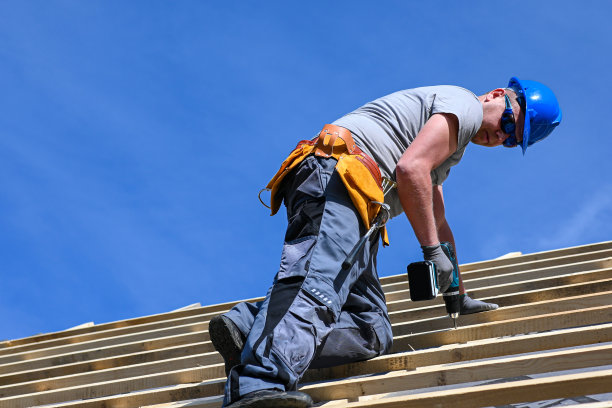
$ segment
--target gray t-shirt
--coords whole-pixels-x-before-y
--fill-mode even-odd
[[[351,131],[358,146],[378,163],[383,176],[395,180],[395,171],[396,165],[403,153],[417,136],[422,127],[434,113],[450,113],[458,117],[458,144],[456,152],[431,172],[432,185],[441,185],[447,177],[451,167],[458,163],[464,154],[465,148],[481,126],[483,115],[482,106],[476,95],[462,87],[443,85],[441,86],[424,87],[399,91],[375,100],[342,117],[333,123]],[[393,217],[404,212],[395,188],[384,199],[391,207],[391,212]]]

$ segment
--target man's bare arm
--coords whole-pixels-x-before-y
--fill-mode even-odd
[[[396,168],[396,177],[400,201],[418,240],[422,246],[436,245],[440,242],[433,209],[433,196],[430,172],[438,166],[457,150],[458,120],[453,114],[434,114],[420,131],[417,137],[400,158]]]
[[[458,259],[457,250],[453,234],[445,216],[445,208],[443,194],[443,189],[441,185],[437,185],[432,188],[433,194],[433,207],[434,215],[438,237],[442,243],[442,241],[450,242],[454,250],[457,263],[459,263]],[[460,294],[465,293],[463,282],[460,271],[459,272]]]

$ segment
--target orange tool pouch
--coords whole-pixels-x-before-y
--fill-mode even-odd
[[[366,228],[370,229],[370,224],[378,212],[380,206],[374,202],[384,202],[384,196],[381,184],[382,180],[381,173],[375,161],[359,149],[353,141],[350,131],[342,127],[327,124],[315,139],[300,141],[297,146],[285,160],[278,171],[265,188],[271,191],[271,215],[277,214],[283,199],[278,194],[282,180],[287,174],[307,157],[312,154],[327,158],[332,157],[337,160],[336,169],[344,184],[354,205],[358,212]],[[384,246],[389,244],[387,230],[385,226],[380,230]]]

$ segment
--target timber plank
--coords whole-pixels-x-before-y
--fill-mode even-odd
[[[503,405],[518,403],[538,401],[556,398],[571,397],[596,394],[608,392],[612,379],[612,369],[576,374],[561,375],[544,378],[516,381],[508,383],[478,386],[433,392],[416,394],[400,397],[391,397],[346,404],[346,408],[359,408],[363,407],[380,408],[420,408],[426,406],[448,408],[464,408]]]
[[[493,340],[494,344],[479,344],[476,348],[472,345],[462,345],[449,351],[451,346],[444,346],[448,350],[437,350],[432,352],[428,350],[384,356],[373,360],[325,369],[309,370],[303,381],[312,381],[393,370],[403,370],[426,365],[460,361],[455,358],[460,355],[463,360],[467,359],[482,358],[552,348],[567,347],[573,345],[594,343],[612,340],[612,325],[605,327],[588,328],[549,335],[543,343],[540,335],[513,339]],[[200,356],[199,365],[219,364],[223,361],[218,354],[214,352]],[[6,384],[22,382],[23,375],[16,374],[11,376],[0,377],[1,384]],[[31,380],[43,378],[47,381],[52,377],[57,377],[49,370],[29,372],[38,376]],[[179,356],[192,356],[198,349],[188,349],[183,352]],[[97,366],[97,370],[103,370],[106,366],[100,366],[99,362],[92,364],[86,364],[85,367]],[[100,382],[101,378],[97,381],[89,377],[88,382]],[[116,371],[110,371],[114,376],[119,377]],[[50,389],[49,385],[38,389]],[[7,383],[5,377],[14,381]],[[112,358],[110,362],[117,364]],[[219,375],[217,370],[213,376]],[[214,369],[219,370],[216,365]]]
[[[226,378],[221,378],[205,381],[201,380],[206,376],[204,368],[192,368],[169,372],[118,380],[48,391],[34,393],[4,398],[0,398],[0,407],[5,408],[20,408],[57,403],[62,403],[66,401],[85,400],[95,398],[113,397],[113,395],[126,394],[136,390],[145,390],[170,386],[178,384],[198,383],[196,398],[206,396],[222,394]],[[129,406],[150,404],[150,402],[136,404],[118,405],[119,406]],[[129,397],[119,397],[121,402],[129,401]],[[86,406],[86,401],[80,401],[76,406]],[[147,393],[143,393],[148,398],[152,397]],[[110,406],[103,403],[104,408]]]
[[[161,388],[130,393],[125,395],[118,395],[106,397],[95,398],[84,400],[63,402],[55,404],[49,404],[44,408],[126,408],[141,407],[156,404],[198,399],[201,401],[208,401],[211,407],[221,407],[223,398],[220,392],[211,397],[205,397],[210,391],[210,386],[206,383],[200,383],[196,384],[184,383]]]
[[[186,369],[194,369],[205,368],[199,381],[225,377],[224,363],[210,364],[211,352],[202,354],[182,357],[127,366],[71,375],[56,377],[16,384],[0,386],[0,398],[65,388],[108,382],[118,379],[127,379]]]
[[[43,366],[26,371],[8,370],[10,374],[0,375],[0,385],[5,385],[76,374],[151,362],[196,355],[197,354],[206,354],[206,365],[213,364],[222,363],[224,359],[216,352],[205,352],[211,348],[206,342],[201,343],[193,343],[156,350],[140,352],[131,354],[118,355],[94,360],[56,366],[49,365]]]
[[[417,302],[411,302],[409,298],[409,290],[400,291],[386,295],[388,308],[391,316],[395,312],[406,312],[415,308],[423,308],[432,305],[441,305],[442,300],[438,298],[429,301]],[[585,273],[593,273],[601,275],[605,273],[607,278],[608,272],[601,270],[586,270],[588,271],[574,272],[567,273],[561,276],[556,276],[552,272],[549,277],[551,279],[557,278],[558,279],[564,276],[569,277],[576,274]],[[485,292],[486,298],[494,302],[493,297],[497,295],[494,288],[501,285],[491,285],[494,291]],[[227,312],[227,310],[222,310],[217,312],[211,313],[206,315],[206,321],[219,313]],[[468,280],[468,291],[471,296],[475,297],[475,289],[471,288]],[[532,279],[523,282],[527,285],[530,282],[534,281],[538,282],[538,279]],[[481,294],[477,295],[480,300],[486,300],[481,295]],[[480,289],[490,289],[491,287],[481,286]],[[389,296],[398,298],[398,300],[393,300],[389,299]],[[431,317],[440,313],[436,313],[427,315]],[[554,284],[554,280],[547,282]],[[612,269],[607,268],[607,270],[612,271]],[[511,280],[508,284],[513,283]],[[516,282],[513,284],[521,284]],[[546,285],[545,281],[542,285]],[[573,279],[580,279],[579,277]],[[526,292],[524,290],[520,292]]]
[[[216,396],[212,397],[208,397],[165,403],[144,406],[140,408],[172,408],[199,407],[203,406],[208,407],[220,407],[222,402],[222,396]],[[336,404],[333,406],[340,406],[349,402],[348,400],[339,400],[337,401],[332,401]],[[333,404],[331,402],[328,404]]]
[[[612,290],[612,280],[603,280],[562,286],[538,290],[520,292],[511,294],[481,298],[481,300],[498,304],[500,308],[511,306],[561,298]],[[417,302],[412,302],[413,305],[423,304],[425,306],[418,308],[412,308],[388,313],[393,324],[435,317],[446,316],[445,306],[442,299],[436,299],[431,301]]]
[[[139,341],[149,341],[153,339],[158,338],[190,333],[198,332],[201,340],[205,335],[204,331],[207,327],[207,323],[197,323],[187,325],[142,332],[114,337],[58,346],[40,350],[35,350],[12,354],[4,356],[0,356],[0,364],[3,364],[37,358],[81,351],[114,345]]]
[[[304,383],[361,375],[403,370],[413,370],[420,367],[453,363],[534,352],[608,342],[612,342],[612,323],[576,328],[556,330],[552,332],[529,334],[514,337],[492,338],[473,341],[462,344],[455,343],[438,347],[413,351],[404,351],[400,353],[384,355],[370,360],[327,368],[309,370],[303,378]]]
[[[506,273],[497,275],[472,278],[466,281],[471,290],[482,287],[488,286],[492,286],[509,283],[523,281],[530,279],[542,278],[607,268],[612,268],[612,257],[607,258],[566,264]],[[387,301],[398,300],[397,293],[401,294],[400,299],[405,297],[405,291],[410,291],[407,280],[404,282],[395,284],[391,286],[383,287]]]
[[[552,287],[556,287],[578,283],[597,281],[612,278],[612,268],[604,269],[575,273],[553,277],[535,279],[514,283],[502,284],[500,285],[478,288],[469,291],[476,298],[482,298],[496,295],[500,293],[500,289],[506,293],[515,293]]]
[[[0,342],[0,349],[7,347],[13,347],[25,344],[34,343],[67,337],[73,337],[78,335],[137,325],[148,323],[170,320],[205,314],[204,307],[195,308],[163,313],[105,323],[78,329],[70,329],[62,331],[41,334],[14,340],[9,340]]]
[[[2,343],[3,346],[13,348],[20,344],[28,344],[36,340],[36,343],[43,343],[47,348],[47,341],[59,338],[66,338],[66,343],[72,341],[78,341],[75,337],[81,333],[92,333],[107,332],[109,336],[114,334],[113,329],[146,324],[152,321],[157,322],[165,321],[168,326],[172,325],[172,320],[177,320],[178,318],[193,315],[208,315],[207,318],[224,311],[218,308],[217,311],[210,312],[210,308],[197,308],[164,314],[149,316],[142,318],[133,319],[94,326],[95,327],[62,332],[36,336],[24,339]],[[388,300],[392,301],[397,298],[401,298],[407,296],[407,291],[393,291],[387,293]],[[612,257],[584,262],[597,263],[602,266],[609,266],[612,262]],[[507,276],[499,281],[490,281],[491,285],[509,281],[511,277]],[[560,268],[560,272],[565,268],[571,270],[579,267],[581,265],[565,265]],[[585,259],[591,254],[580,254],[572,260]],[[612,254],[612,250],[601,251],[600,256],[608,256]],[[548,267],[548,274],[553,274],[554,266]],[[407,288],[404,278],[400,287]],[[30,348],[17,349],[21,351],[35,348],[35,346]],[[138,329],[132,329],[125,332],[133,332],[138,331]],[[0,355],[8,352],[0,349]],[[466,281],[470,281],[469,277],[465,275]],[[531,273],[536,272],[528,270],[527,273]],[[98,336],[92,336],[89,338],[95,338]],[[61,342],[51,344],[63,344]],[[483,284],[487,284],[485,279]],[[262,298],[256,298],[255,300],[259,300]],[[169,317],[176,317],[175,319]]]
[[[195,332],[193,333],[179,334],[146,341],[138,341],[73,352],[68,352],[64,354],[46,356],[28,360],[22,360],[11,363],[0,365],[0,374],[12,373],[68,364],[77,363],[112,357],[118,357],[122,355],[162,349],[170,347],[188,345],[194,343],[200,342],[202,338],[202,332]],[[205,350],[213,351],[207,341],[204,344]]]
[[[599,401],[601,402],[582,403],[570,405],[563,405],[563,408],[608,408],[612,407],[612,401]]]
[[[433,385],[441,386],[534,374],[547,373],[568,370],[602,366],[612,364],[612,344],[575,349],[508,357],[485,361],[463,363],[450,366],[432,366],[412,371],[398,371],[376,376],[315,384],[302,386],[300,390],[307,393],[316,401],[326,401],[340,399],[360,397],[366,395],[396,392],[429,387]]]
[[[165,371],[171,371],[182,368],[214,364],[212,378],[223,376],[223,372],[219,373],[218,368],[222,362],[220,356],[215,352],[205,353],[198,355],[194,355],[194,348],[188,349],[193,353],[187,354],[179,348],[183,352],[178,356],[165,356],[165,359],[143,362],[140,355],[126,356],[134,361],[134,357],[138,358],[136,362],[131,364],[123,362],[121,357],[107,361],[105,366],[98,362],[94,364],[81,364],[80,370],[74,371],[61,367],[54,369],[40,370],[0,377],[0,383],[6,387],[0,387],[0,397],[43,390],[47,390],[89,383],[102,382],[115,378],[144,375],[150,373]],[[610,303],[612,291],[604,294],[593,294],[585,298],[575,297],[557,300],[553,303],[574,305],[577,303],[583,307],[591,307],[595,305],[606,305]],[[542,314],[552,309],[537,304],[531,309],[537,309]],[[29,384],[21,384],[21,388],[10,388],[5,385],[27,382]],[[478,317],[486,314],[477,314],[463,317]],[[120,369],[116,366],[129,366],[129,369]],[[203,343],[200,343],[200,350],[204,351]],[[108,367],[109,363],[115,364],[113,367]],[[521,305],[517,308],[526,308]],[[557,307],[552,310],[558,311]],[[85,374],[80,373],[91,371]],[[401,329],[398,333],[402,333]]]
[[[180,310],[95,325],[91,327],[40,334],[19,339],[0,341],[0,348],[11,347],[24,344],[49,340],[64,337],[69,337],[81,334],[158,321],[201,314],[217,313],[227,310],[239,302],[229,302],[184,310]],[[469,280],[468,272],[475,270],[514,264],[523,264],[527,262],[553,258],[557,258],[557,262],[565,262],[561,259],[577,254],[580,256],[573,259],[590,259],[594,256],[601,256],[607,250],[612,249],[612,241],[605,242],[527,254],[515,258],[496,260],[488,260],[463,264],[459,267],[465,275],[464,279]],[[404,283],[406,279],[404,274],[381,277],[382,286]],[[261,298],[252,298],[243,301],[254,301],[261,300]],[[600,254],[591,254],[594,252],[600,252]]]
[[[383,356],[372,360],[324,369],[309,370],[304,378],[305,382],[402,369],[409,369],[430,364],[439,364],[460,361],[454,358],[460,355],[463,360],[488,357],[554,348],[564,347],[608,341],[612,341],[612,325],[602,327],[577,329],[566,332],[562,331],[549,335],[545,341],[541,340],[542,335],[523,336],[516,339],[491,340],[494,344],[480,344],[475,350],[473,345],[463,345],[453,348],[452,352],[443,350],[432,352],[427,350]],[[58,367],[0,376],[0,385],[6,385],[92,371],[118,367],[198,354],[205,350],[202,343],[154,351],[67,365]],[[202,356],[201,365],[218,364],[223,362],[221,358],[215,351]],[[443,346],[450,350],[448,346]]]
[[[0,365],[0,373],[5,373],[30,370],[51,366],[111,357],[123,353],[133,353],[146,350],[153,350],[158,348],[167,347],[174,341],[178,344],[185,344],[206,338],[203,334],[188,334],[179,336],[175,339],[171,337],[154,340],[144,343],[136,342],[113,346],[96,350],[85,350],[80,353],[71,352],[66,354],[25,361],[21,361],[10,364]],[[612,281],[596,281],[591,283],[574,285],[542,291],[534,291],[486,300],[498,302],[502,306],[510,306],[523,303],[530,303],[541,299],[548,300],[584,294],[589,294],[598,290],[612,289]],[[445,317],[444,306],[440,304],[433,307],[429,307],[402,312],[391,313],[391,318],[394,325],[420,318],[432,316],[437,317],[442,317],[440,325],[444,326],[445,321],[451,321]],[[505,313],[503,308],[489,313],[472,315],[477,317],[460,316],[459,325],[465,324],[465,319],[488,319],[491,313]],[[210,344],[208,345],[204,345],[205,349],[200,349],[201,353],[205,350],[214,351]],[[182,337],[186,340],[181,341]]]
[[[530,303],[558,298],[603,291],[612,290],[612,280],[608,279],[604,280],[596,280],[589,282],[587,278],[585,283],[579,283],[548,288],[529,290],[506,294],[492,294],[487,297],[480,297],[477,299],[496,303],[501,307],[506,306],[512,306],[521,303]],[[435,299],[427,301],[413,302],[409,299],[409,292],[406,292],[406,297],[402,300],[391,302],[387,302],[389,309],[389,315],[392,323],[399,323],[409,320],[446,316],[445,307],[441,296]],[[474,291],[468,290],[469,295],[474,296]],[[602,273],[596,271],[597,275]],[[502,293],[505,291],[501,290],[498,292]],[[607,276],[606,272],[602,272]]]
[[[560,329],[596,324],[602,324],[612,322],[612,305],[590,308],[528,317],[461,327],[440,331],[435,331],[394,337],[392,352],[409,349],[419,349],[438,346],[443,344],[462,343],[480,339],[498,337]]]
[[[601,269],[603,270],[588,271],[564,275],[560,276],[529,280],[517,283],[511,283],[468,290],[470,296],[481,300],[503,295],[521,293],[581,283],[586,283],[594,281],[598,281],[603,282],[612,279],[611,276],[612,269]],[[410,309],[419,308],[430,305],[434,305],[442,300],[437,298],[432,300],[417,302],[411,302],[407,292],[405,299],[387,302],[387,308],[389,312],[406,311]]]
[[[574,262],[579,262],[578,260],[588,260],[611,256],[608,252],[612,247],[612,241],[606,241],[604,242],[547,251],[525,254],[514,258],[486,260],[468,263],[463,263],[459,265],[461,271],[465,279],[469,276],[471,272],[478,270],[484,270],[503,267],[507,266],[518,265],[522,268],[529,269],[528,263],[549,260],[555,264],[560,264]],[[380,278],[382,285],[387,285],[406,281],[405,274],[398,274]],[[567,259],[577,259],[573,261],[567,261]],[[578,256],[573,258],[574,254]]]
[[[600,306],[604,306],[612,304],[612,291],[590,294],[537,302],[504,307],[496,310],[480,313],[461,316],[457,319],[458,326],[468,326],[490,322],[517,319],[538,315],[555,313]],[[452,324],[452,320],[447,316],[439,317],[399,323],[392,326],[394,336],[451,328]]]
[[[125,328],[112,329],[108,331],[94,333],[74,338],[64,338],[57,340],[51,340],[50,343],[44,342],[33,344],[27,344],[23,346],[8,349],[0,350],[0,355],[4,352],[17,353],[44,345],[48,345],[50,349],[56,344],[72,344],[72,342],[87,341],[87,339],[96,339],[100,337],[104,338],[113,334],[139,332],[151,328],[160,327],[164,327],[167,325],[155,322],[141,326],[132,326]],[[599,277],[609,274],[610,269],[598,271],[577,273],[569,274],[547,278],[533,280],[517,283],[507,283],[515,288],[519,285],[529,285],[540,287],[548,284],[552,285],[567,282],[571,282],[591,280],[595,280]],[[494,295],[495,291],[504,290],[511,292],[513,290],[502,285],[498,285],[493,288],[481,288],[479,292],[477,288],[473,293],[478,294],[476,296],[481,298]],[[207,321],[200,321],[199,317],[189,317],[185,319],[181,318],[167,323],[183,323],[191,321],[199,321],[203,326],[199,327],[207,327]],[[4,363],[11,360],[2,359],[0,356],[0,363]],[[590,274],[587,278],[584,274]],[[398,306],[393,305],[394,309]]]
[[[405,305],[403,304],[396,307],[395,302],[406,302],[409,298],[409,292],[405,275],[395,275],[391,277],[381,278],[381,283],[388,282],[392,285],[387,289],[388,283],[382,285],[387,301],[390,310],[398,311]],[[463,278],[469,292],[473,293],[474,289],[470,286],[472,281],[477,282],[476,279],[482,279],[483,285],[487,282],[485,278],[491,278],[500,275],[524,272],[529,272],[531,267],[539,269],[546,268],[562,268],[566,265],[563,262],[558,264],[554,263],[548,264],[542,263],[539,266],[535,265],[525,265],[524,269],[518,268],[502,270],[498,270],[496,274],[490,271],[483,272],[482,276],[473,273],[472,276],[462,273]],[[591,262],[595,265],[603,266],[609,269],[611,261],[612,250],[606,252],[606,257],[593,259],[587,255],[581,255],[571,259],[572,262],[568,261],[567,264],[585,262]],[[226,312],[235,305],[242,302],[249,302],[253,303],[265,299],[262,297],[227,303],[225,309],[221,307],[215,309],[215,311],[210,313],[211,317],[218,314]],[[551,272],[546,275],[554,277],[554,272]],[[571,272],[572,267],[568,267]],[[499,278],[503,281],[505,278]],[[396,290],[398,288],[402,289]]]
[[[205,339],[204,335],[198,334],[180,335],[176,338],[163,338],[145,343],[137,342],[103,348],[36,359],[7,364],[0,366],[0,373],[16,373],[22,371],[34,370],[54,366],[60,366],[72,363],[85,362],[81,366],[88,368],[95,367],[99,369],[108,368],[108,359],[113,359],[116,355],[134,353],[166,347],[174,341],[180,345],[191,344],[191,341]],[[450,321],[445,315],[444,306],[440,304],[432,308],[417,309],[407,312],[392,313],[391,318],[394,325],[394,331],[400,330],[400,333],[405,333],[407,329],[395,329],[397,325],[407,324],[417,318],[421,318],[430,316],[439,317],[438,324],[442,327],[449,327]],[[537,299],[551,300],[556,301],[563,296],[570,297],[574,295],[589,294],[597,290],[605,289],[606,285],[596,281],[591,283],[544,291],[536,291]],[[507,295],[508,302],[504,298],[490,299],[499,303],[503,306],[509,306],[528,303],[534,300],[529,298],[531,293],[520,295]],[[482,321],[493,319],[493,315],[507,313],[503,308],[492,312],[477,314],[469,316],[460,316],[459,325],[471,324],[472,319]],[[209,343],[201,343],[198,349],[199,353],[214,350]],[[87,362],[91,360],[99,360],[105,358],[107,362],[96,361]],[[612,281],[607,284],[612,289]],[[30,380],[37,379],[30,376]],[[52,376],[50,371],[48,376]],[[137,354],[136,358],[140,358]]]
[[[406,381],[414,388],[419,384],[405,377],[420,378],[426,384],[434,379],[460,385],[478,375],[507,376],[525,369],[538,373],[578,367],[582,369],[610,363],[612,345],[584,346],[593,343],[612,340],[612,241],[602,243],[463,265],[462,271],[471,295],[480,299],[495,301],[503,307],[496,311],[461,317],[458,330],[448,330],[451,321],[445,315],[442,298],[430,303],[406,301],[409,294],[404,274],[381,279],[388,300],[395,338],[394,350],[400,353],[339,367],[308,371],[304,379],[309,381],[336,380],[330,383],[309,384],[324,402],[332,397],[324,390],[344,389],[345,397],[327,402],[325,406],[343,406],[360,395],[357,390],[366,395],[360,403],[373,404],[391,401],[381,393],[406,391]],[[116,322],[0,343],[0,406],[27,406],[42,401],[60,406],[122,407],[166,403],[183,404],[186,399],[204,399],[204,406],[220,406],[224,372],[220,356],[212,350],[206,330],[210,317],[225,311],[238,302],[228,302],[206,307]],[[368,378],[343,380],[338,378],[365,374],[378,374]],[[560,344],[581,349],[546,351]],[[139,342],[157,345],[157,350],[138,346]],[[496,360],[483,362],[470,361],[479,356]],[[520,357],[521,349],[534,354]],[[415,347],[428,347],[414,352],[406,352]],[[200,352],[193,354],[181,354],[196,349]],[[439,364],[454,363],[451,367],[434,365]],[[188,311],[191,315],[178,315]]]
[[[461,272],[465,279],[471,279],[517,272],[534,269],[540,269],[555,266],[560,266],[568,264],[590,261],[604,260],[610,258],[612,250],[606,250],[595,253],[579,254],[566,257],[541,260],[537,261],[527,262],[500,267],[478,269],[465,273]]]
[[[46,349],[72,344],[117,337],[136,333],[149,332],[155,330],[196,324],[203,329],[207,329],[208,325],[207,321],[203,320],[201,316],[188,316],[161,322],[154,322],[138,325],[117,328],[74,336],[55,339],[22,345],[4,349],[0,349],[0,357],[7,355],[27,352],[35,350]]]
[[[503,259],[493,259],[461,264],[462,272],[465,268],[466,272],[476,269],[483,269],[496,266],[502,266],[510,264],[526,262],[554,258],[559,258],[573,255],[612,249],[612,241],[604,241],[604,242],[582,245],[532,253],[522,255],[518,257]]]
[[[403,391],[408,387],[415,388],[420,384],[427,387],[433,384],[446,385],[467,379],[485,377],[479,369],[479,362],[469,364],[445,367],[430,367],[428,372],[401,372],[340,382],[304,385],[299,389],[310,394],[315,400],[324,401],[330,396],[352,400],[357,397],[384,389],[386,393],[396,389]],[[609,345],[573,351],[570,356],[564,351],[542,355],[510,358],[490,363],[487,369],[503,375],[515,375],[526,372],[530,374],[552,368],[580,367],[591,364],[602,365],[612,358]],[[179,399],[172,400],[166,391],[165,396],[157,395],[149,399],[157,402],[148,408],[164,408],[181,407],[204,408],[221,407],[222,396],[192,397],[200,393],[197,386],[181,386]],[[582,385],[584,377],[595,382],[586,389],[582,389],[574,396],[606,392],[605,384],[612,379],[612,369],[581,374],[561,376],[527,381],[538,384],[550,384],[556,381],[565,381],[563,385],[568,386],[567,378],[571,379],[570,384]],[[431,393],[422,393],[406,397],[384,398],[384,394],[377,399],[346,405],[358,407],[376,406],[383,402],[394,401],[393,407],[402,407],[407,398],[417,400],[415,407],[429,406],[429,399],[431,394],[464,392],[466,387],[454,390]],[[127,402],[121,403],[115,399],[94,401],[83,401],[83,408],[104,407],[121,407],[130,406]],[[510,386],[524,391],[524,381],[512,382],[485,386],[488,393],[496,393],[498,389]],[[139,394],[137,402],[142,405],[147,400],[146,395]],[[547,390],[548,394],[542,398],[536,397],[532,400],[551,398],[558,396],[550,394],[551,390]],[[454,405],[458,407],[482,406],[483,405],[459,405]],[[446,370],[445,375],[439,373],[439,369]],[[528,395],[532,398],[533,388]],[[154,390],[158,394],[165,392]],[[132,405],[136,402],[132,396]],[[556,393],[563,388],[556,388]],[[472,390],[479,387],[466,388]],[[523,402],[518,399],[513,402]],[[71,404],[65,407],[75,406]],[[604,361],[599,360],[600,356]]]
[[[8,402],[7,408],[21,406],[45,404],[69,400],[101,397],[143,389],[167,386],[178,383],[199,382],[206,377],[205,368],[196,368],[121,380],[63,389],[32,394],[0,400]],[[439,341],[434,345],[455,343],[462,340],[466,341],[491,337],[498,337],[500,332],[510,335],[524,332],[526,326],[522,320],[518,324],[514,321],[492,323],[454,330],[450,332],[440,332],[428,333],[415,336],[404,336],[399,338],[410,338],[410,344],[417,344],[414,337],[432,335],[438,340],[446,340],[446,343]],[[550,328],[551,322],[563,325],[575,325],[578,320],[580,325],[600,323],[603,318],[605,322],[612,321],[612,306],[592,308],[574,312],[537,316],[530,319],[530,323],[540,328],[547,322]],[[211,393],[196,396],[192,398],[215,395],[222,392],[224,379],[206,381],[207,386]],[[400,349],[396,343],[394,350]],[[447,335],[439,338],[440,334]],[[218,391],[212,391],[217,387]]]

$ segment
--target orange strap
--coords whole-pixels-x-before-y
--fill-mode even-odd
[[[350,197],[367,229],[377,213],[379,205],[374,205],[373,202],[384,202],[381,173],[376,162],[362,151],[355,143],[349,130],[339,126],[326,124],[317,137],[312,140],[304,140],[299,142],[297,146],[282,164],[278,171],[265,188],[271,191],[271,215],[276,214],[282,202],[282,197],[278,194],[282,181],[287,174],[307,157],[313,153],[317,156],[327,158],[332,157],[338,161],[336,169],[346,187]],[[386,229],[384,226],[382,230],[383,243],[388,246],[388,238]]]
[[[336,148],[336,154],[346,153],[351,154],[358,154],[362,153],[353,140],[350,131],[345,128],[330,124],[326,124],[315,140],[316,144],[315,155],[327,158],[334,155],[334,148]]]
[[[382,179],[379,167],[373,159],[362,151],[356,144],[353,139],[350,131],[345,128],[328,123],[314,140],[315,144],[315,155],[323,157],[328,157],[332,156],[337,159],[343,154],[355,155],[358,160],[367,168],[378,185],[382,188]]]

